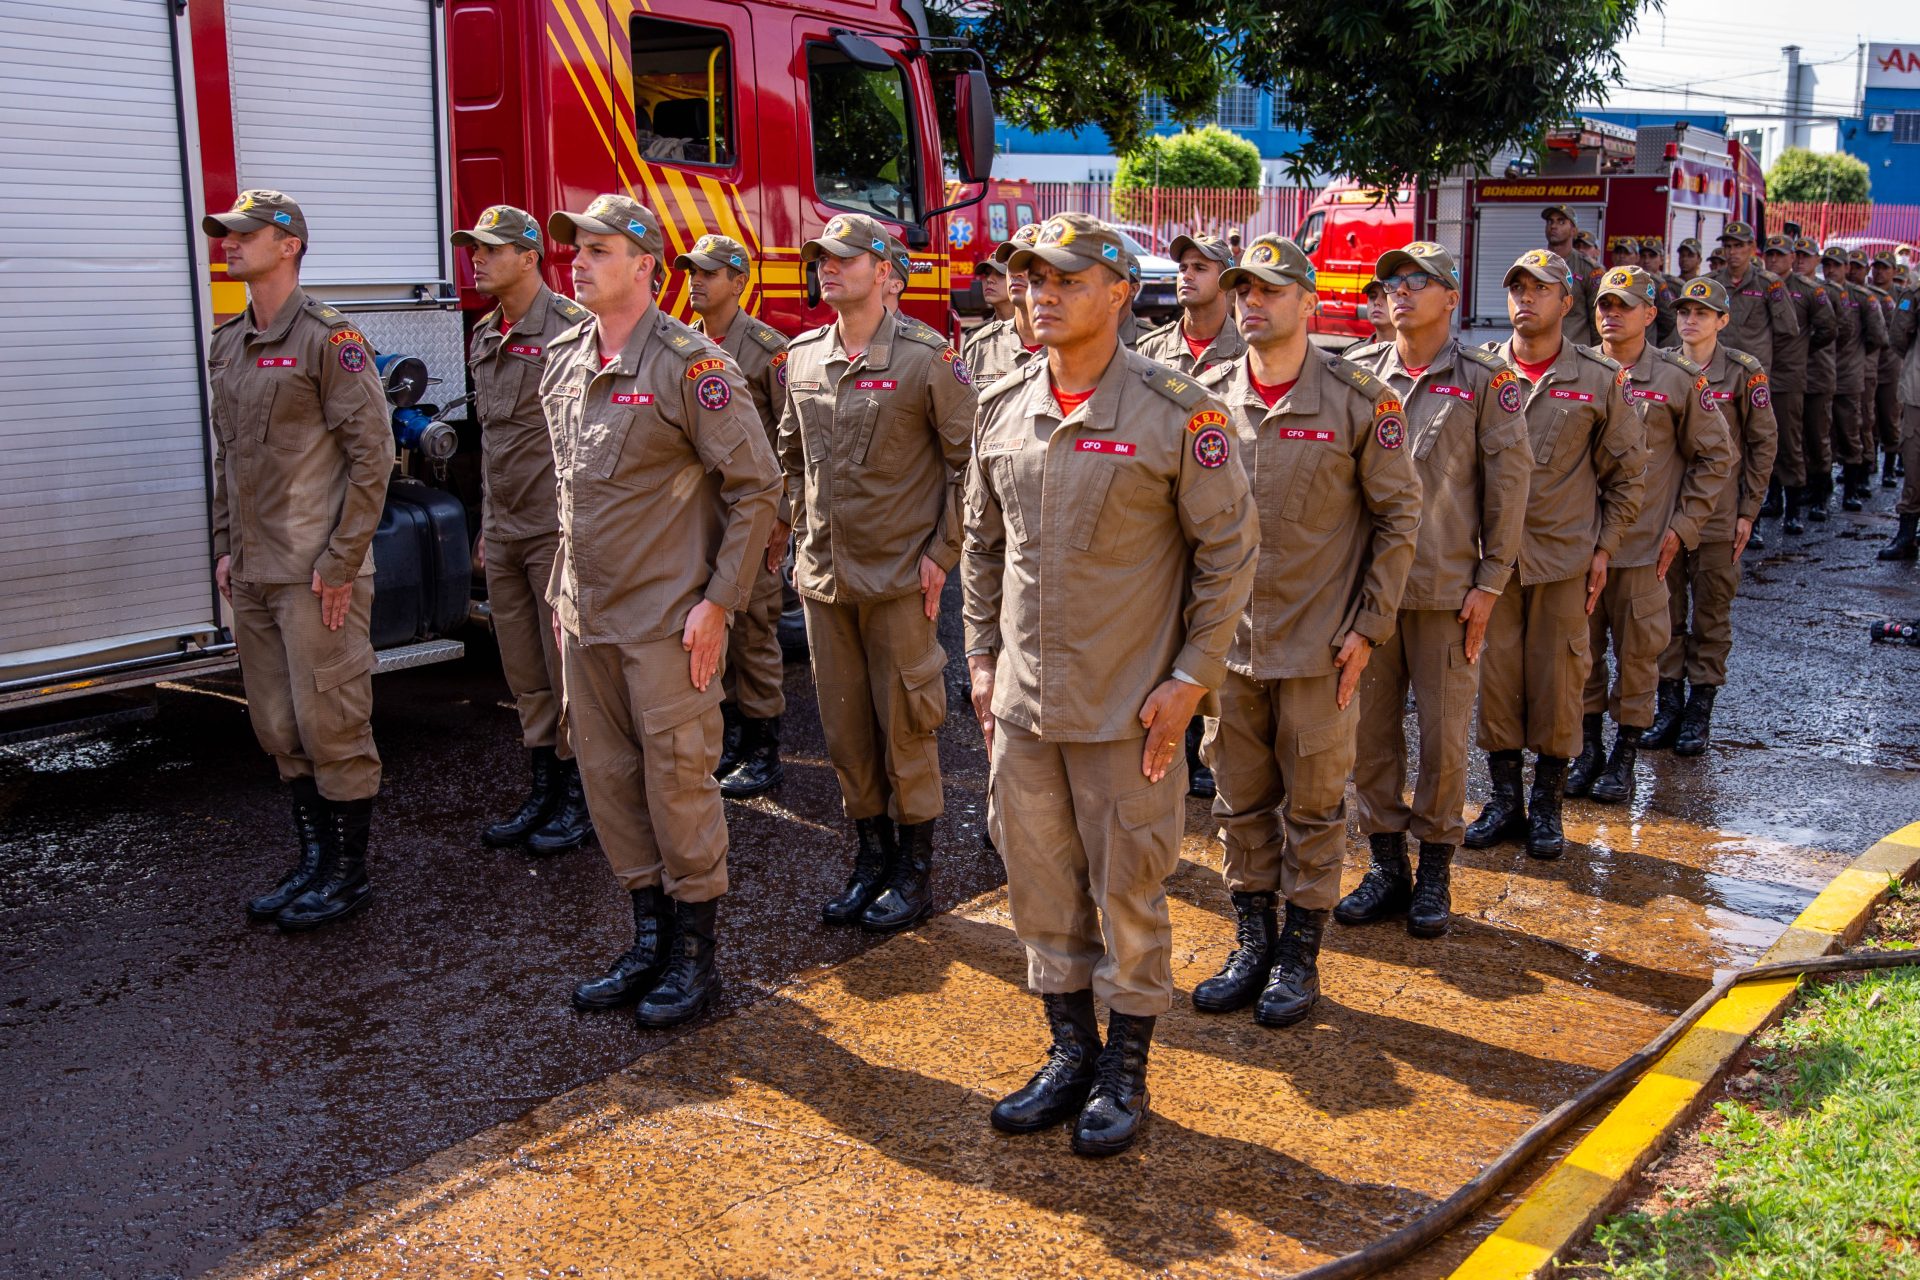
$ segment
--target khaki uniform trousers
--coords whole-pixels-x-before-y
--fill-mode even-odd
[[[1725,683],[1731,640],[1731,610],[1741,571],[1732,556],[1733,542],[1702,542],[1695,551],[1682,551],[1668,573],[1670,638],[1660,658],[1659,675],[1664,680],[1686,680],[1690,685],[1719,687]]]
[[[917,592],[884,602],[860,604],[827,604],[803,598],[811,661],[824,737],[849,819],[888,815],[899,823],[920,823],[941,816],[944,805],[936,732],[946,719],[945,654],[936,637],[936,621],[925,616],[922,594]]]
[[[1586,713],[1610,712],[1618,725],[1643,729],[1652,726],[1660,657],[1670,639],[1668,585],[1656,576],[1654,565],[1610,569],[1609,577],[1589,621],[1589,644],[1593,662],[1585,685],[1583,706]],[[1607,653],[1611,635],[1614,665],[1612,695],[1609,701]],[[1680,569],[1677,555],[1669,576]]]
[[[1353,769],[1359,708],[1357,696],[1343,712],[1336,705],[1338,674],[1256,681],[1229,670],[1218,694],[1220,713],[1203,753],[1214,772],[1217,789],[1212,811],[1222,826],[1225,883],[1230,892],[1280,892],[1286,901],[1308,909],[1329,909],[1339,901],[1346,828],[1346,782]]]
[[[1771,403],[1776,417],[1778,432],[1778,449],[1773,475],[1783,488],[1798,488],[1806,484],[1808,454],[1805,430],[1805,414],[1807,397],[1804,392],[1781,390],[1776,383],[1772,392]]]
[[[1362,834],[1409,832],[1419,841],[1456,846],[1463,842],[1469,730],[1479,679],[1479,667],[1466,661],[1464,625],[1451,610],[1401,610],[1393,637],[1374,649],[1356,695],[1361,703],[1354,774]],[[1402,722],[1408,690],[1413,692],[1419,738],[1417,779],[1411,806],[1404,800],[1409,750]]]
[[[1524,586],[1512,581],[1496,603],[1489,623],[1481,663],[1478,744],[1486,752],[1531,750],[1542,756],[1570,759],[1582,749],[1582,694],[1591,662],[1588,618],[1585,612],[1586,576]]]
[[[1817,478],[1831,482],[1833,471],[1833,398],[1831,393],[1808,393],[1804,396],[1802,436],[1804,443],[1803,484],[1810,487]]]
[[[274,758],[282,781],[311,776],[324,799],[339,802],[373,798],[379,790],[381,767],[370,724],[375,656],[369,637],[375,578],[368,574],[355,579],[347,621],[335,632],[322,623],[320,601],[307,584],[230,583],[234,628],[249,716],[261,747]]]
[[[561,675],[559,651],[554,638],[552,611],[545,595],[557,551],[559,532],[536,537],[487,543],[485,572],[491,616],[505,678],[514,697],[525,748],[551,747],[562,760],[574,755],[561,722]]]
[[[562,647],[566,714],[598,840],[621,886],[629,890],[659,886],[674,900],[700,903],[726,893],[728,834],[718,782],[711,776],[721,753],[724,728],[718,675],[703,693],[691,685],[688,655],[676,637],[634,644],[584,644],[567,632]]]
[[[1876,387],[1876,436],[1880,448],[1888,453],[1896,453],[1901,449],[1902,431],[1901,427],[1902,407],[1898,399],[1898,385],[1896,381],[1886,380],[1878,383]]]
[[[1843,465],[1856,465],[1866,461],[1870,450],[1870,440],[1867,428],[1863,421],[1860,394],[1856,392],[1848,394],[1835,394],[1832,398],[1832,430],[1834,461]]]
[[[1896,507],[1896,515],[1920,515],[1920,406],[1903,405],[1901,451],[1905,475],[1902,491]]]
[[[729,633],[725,680],[725,696],[744,717],[765,720],[782,715],[785,709],[784,686],[784,661],[777,630],[782,607],[783,592],[781,575],[766,570],[763,558],[758,563],[753,589],[747,605],[736,612]]]
[[[1000,719],[994,733],[988,791],[988,828],[1008,870],[1009,903],[1016,934],[1027,950],[1029,989],[1047,995],[1090,989],[1113,1010],[1132,1016],[1158,1016],[1172,1007],[1171,926],[1165,882],[1178,865],[1188,774],[1182,752],[1158,783],[1149,783],[1141,771],[1144,738],[1091,742],[1056,742]]]

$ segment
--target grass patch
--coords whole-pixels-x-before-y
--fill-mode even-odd
[[[1608,1220],[1562,1274],[1632,1280],[1920,1280],[1920,970],[1909,969],[1807,987],[1793,1013],[1754,1041],[1749,1070],[1729,1081],[1727,1095],[1667,1163],[1669,1171],[1631,1210]],[[1863,946],[1912,947],[1920,936],[1920,889],[1898,883]]]

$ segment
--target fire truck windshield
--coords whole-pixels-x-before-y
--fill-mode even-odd
[[[813,143],[813,165],[817,194],[828,204],[901,222],[917,222],[916,174],[909,92],[903,69],[867,70],[848,61],[829,45],[809,47],[809,93]]]

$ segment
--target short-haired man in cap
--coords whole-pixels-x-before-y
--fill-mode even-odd
[[[903,241],[887,232],[883,237],[886,243],[888,259],[893,269],[885,283],[883,289],[888,310],[898,312],[903,297],[911,281],[912,269],[911,257]]]
[[[1880,350],[1875,383],[1873,412],[1874,434],[1882,454],[1881,485],[1882,489],[1894,489],[1899,483],[1900,418],[1897,385],[1911,317],[1899,310],[1892,277],[1893,255],[1883,250],[1869,256],[1860,250],[1865,284],[1879,302],[1887,340]],[[1850,253],[1850,275],[1853,269]]]
[[[710,340],[663,313],[653,302],[663,238],[656,214],[627,195],[596,196],[583,213],[555,212],[546,225],[551,239],[574,246],[574,295],[594,314],[553,341],[541,389],[555,450],[562,541],[549,596],[561,628],[567,713],[600,844],[633,908],[635,941],[603,977],[577,985],[572,998],[580,1009],[611,1008],[637,1000],[636,1020],[642,1027],[669,1027],[696,1017],[718,987],[714,965],[718,901],[727,889],[728,831],[715,773],[723,743],[722,684],[729,619],[747,606],[770,536],[779,489],[778,471],[740,369]]]
[[[1347,357],[1387,384],[1403,404],[1403,435],[1420,477],[1423,503],[1414,557],[1393,629],[1376,648],[1361,683],[1355,782],[1360,828],[1372,851],[1368,879],[1335,910],[1342,924],[1361,924],[1405,911],[1408,932],[1426,939],[1444,934],[1450,921],[1450,867],[1462,839],[1471,707],[1476,697],[1486,628],[1520,554],[1533,460],[1515,373],[1492,352],[1462,345],[1452,328],[1460,297],[1459,271],[1449,250],[1424,240],[1381,255],[1374,274],[1385,284],[1396,328],[1395,342],[1356,350]],[[1412,690],[1419,736],[1417,777],[1411,805],[1404,798],[1409,755],[1403,709]],[[1418,865],[1409,868],[1407,835],[1418,841]]]
[[[1718,341],[1729,322],[1729,302],[1722,284],[1707,278],[1684,285],[1678,315],[1687,358],[1706,373],[1707,391],[1727,424],[1737,455],[1735,469],[1718,485],[1711,514],[1701,527],[1698,547],[1682,552],[1668,575],[1671,637],[1661,656],[1655,721],[1643,737],[1642,746],[1659,749],[1671,746],[1677,756],[1702,755],[1710,739],[1712,711],[1719,687],[1723,685],[1732,642],[1731,605],[1738,586],[1740,560],[1750,540],[1776,452],[1777,432],[1768,373],[1755,357]]]
[[[1679,278],[1683,282],[1702,274],[1702,244],[1696,237],[1685,237],[1679,243],[1676,250],[1679,267]]]
[[[1387,300],[1384,282],[1371,277],[1363,284],[1362,291],[1367,320],[1373,331],[1372,337],[1357,339],[1348,349],[1383,342],[1392,342],[1395,334],[1390,307]]]
[[[1033,330],[1025,273],[1009,270],[1008,260],[1018,248],[1031,245],[1038,232],[1038,224],[1027,224],[1018,229],[1012,238],[996,247],[994,253],[976,269],[985,281],[989,272],[997,272],[1004,281],[1008,315],[997,317],[975,330],[964,342],[962,353],[975,379],[976,386],[982,390],[1036,357],[1044,350]]]
[[[481,434],[483,486],[482,537],[489,606],[503,671],[515,701],[523,744],[529,752],[532,787],[518,811],[482,829],[482,842],[495,847],[522,846],[544,855],[578,847],[592,830],[578,765],[561,719],[562,677],[559,649],[547,594],[560,539],[553,449],[539,390],[552,340],[589,315],[585,308],[548,288],[540,276],[545,241],[533,215],[508,204],[485,209],[472,229],[453,232],[451,243],[469,251],[477,290],[497,303],[471,328],[467,362]]]
[[[1225,276],[1249,344],[1244,360],[1210,370],[1200,381],[1224,403],[1252,483],[1261,525],[1261,552],[1250,597],[1228,653],[1217,727],[1209,752],[1219,789],[1213,808],[1224,844],[1224,878],[1237,916],[1236,945],[1218,974],[1195,987],[1193,1005],[1204,1012],[1227,1012],[1257,1001],[1255,1020],[1280,1027],[1307,1017],[1318,994],[1317,959],[1328,912],[1338,900],[1346,830],[1345,786],[1353,767],[1359,710],[1354,698],[1371,653],[1394,628],[1420,516],[1421,489],[1395,392],[1359,366],[1313,348],[1307,327],[1318,306],[1315,267],[1293,241],[1265,234]]]
[[[1647,464],[1645,493],[1638,517],[1622,542],[1590,617],[1589,641],[1593,664],[1584,689],[1583,748],[1569,768],[1566,792],[1611,804],[1632,796],[1639,739],[1653,721],[1659,659],[1670,638],[1667,572],[1682,551],[1697,549],[1721,487],[1731,475],[1737,458],[1727,425],[1713,398],[1704,372],[1681,355],[1656,348],[1647,340],[1656,314],[1657,285],[1639,268],[1616,268],[1605,273],[1596,309],[1606,355],[1622,367],[1623,389],[1638,407],[1645,429]],[[1611,754],[1603,750],[1603,714],[1610,708],[1617,729]],[[1611,646],[1615,670],[1610,698],[1605,654]]]
[[[1848,250],[1847,279],[1861,295],[1863,330],[1866,348],[1860,398],[1862,454],[1864,459],[1856,488],[1856,496],[1863,503],[1871,494],[1871,485],[1879,446],[1881,442],[1879,415],[1881,371],[1890,347],[1886,298],[1869,280],[1869,256],[1863,248]]]
[[[1780,466],[1802,477],[1800,510],[1805,519],[1816,523],[1826,522],[1833,488],[1834,406],[1838,353],[1848,316],[1844,292],[1822,278],[1821,248],[1812,238],[1800,237],[1794,241],[1795,274],[1815,283],[1824,302],[1829,332],[1825,343],[1809,339],[1806,388],[1802,403],[1801,449],[1797,465],[1784,439],[1778,457]],[[1805,529],[1783,520],[1783,532],[1798,533]]]
[[[1759,516],[1783,515],[1782,532],[1795,535],[1805,530],[1801,520],[1807,481],[1807,430],[1805,422],[1813,362],[1818,351],[1832,344],[1837,322],[1825,287],[1798,268],[1794,239],[1785,235],[1769,236],[1764,251],[1765,268],[1780,278],[1795,314],[1799,332],[1791,336],[1775,335],[1773,363],[1766,368],[1772,409],[1777,422],[1777,465]]]
[[[1863,397],[1869,359],[1878,360],[1874,334],[1885,332],[1877,308],[1863,289],[1850,282],[1847,249],[1836,244],[1827,246],[1820,257],[1825,285],[1832,290],[1838,323],[1835,347],[1835,386],[1832,403],[1832,434],[1834,461],[1840,466],[1842,505],[1848,511],[1861,511],[1867,491],[1866,478],[1870,474],[1871,440],[1864,416]]]
[[[1639,513],[1645,482],[1644,425],[1626,398],[1619,365],[1593,349],[1565,341],[1561,327],[1570,302],[1567,264],[1550,252],[1530,249],[1504,276],[1513,337],[1489,348],[1519,374],[1522,392],[1501,391],[1525,402],[1533,459],[1526,522],[1515,576],[1498,600],[1489,621],[1480,687],[1478,744],[1487,752],[1492,789],[1488,802],[1464,834],[1467,847],[1486,848],[1505,840],[1523,840],[1529,857],[1554,860],[1565,851],[1561,801],[1569,760],[1581,749],[1581,692],[1590,669],[1588,616],[1601,596],[1613,560]],[[1524,753],[1536,752],[1533,786],[1523,797]]]
[[[1616,235],[1607,238],[1607,265],[1611,267],[1640,265],[1640,241],[1634,237]]]
[[[1584,229],[1577,228],[1572,236],[1571,245],[1573,252],[1570,265],[1575,267],[1586,266],[1598,266],[1598,259],[1596,255],[1598,247],[1593,233]]]
[[[1569,270],[1568,286],[1573,296],[1573,302],[1564,324],[1567,339],[1581,345],[1592,345],[1597,341],[1592,307],[1594,283],[1601,268],[1596,261],[1578,248],[1576,241],[1577,226],[1570,208],[1564,205],[1552,205],[1542,210],[1548,250],[1562,258]],[[1590,239],[1586,249],[1593,248]]]
[[[1726,337],[1731,344],[1760,360],[1770,368],[1774,360],[1776,342],[1790,340],[1799,333],[1798,317],[1783,279],[1756,262],[1757,250],[1753,228],[1743,221],[1728,222],[1719,238],[1726,260],[1725,267],[1714,272],[1727,292],[1731,308]]]
[[[1903,485],[1895,510],[1899,526],[1893,539],[1879,551],[1878,558],[1885,561],[1911,561],[1920,558],[1920,286],[1904,285],[1895,300],[1902,324],[1893,336],[1903,350],[1897,393],[1901,411],[1901,445]]]
[[[960,554],[960,494],[978,391],[966,362],[930,327],[883,305],[889,282],[901,269],[882,228],[864,215],[840,214],[802,248],[803,260],[817,265],[823,301],[836,312],[836,322],[799,335],[791,345],[779,444],[796,534],[795,587],[802,599],[825,741],[856,836],[852,870],[842,892],[822,908],[825,920],[883,933],[911,927],[930,913],[934,822],[945,810],[936,732],[946,717],[945,652],[936,638],[941,591]]]
[[[248,903],[249,918],[300,931],[334,920],[365,904],[371,892],[365,867],[373,803],[382,773],[370,726],[374,656],[369,634],[374,581],[371,543],[382,512],[395,450],[388,407],[371,348],[346,314],[307,295],[300,285],[300,264],[310,240],[301,206],[278,190],[243,191],[230,211],[203,217],[202,228],[223,250],[228,278],[248,285],[249,306],[214,331],[207,355],[216,446],[212,533],[216,585],[231,606],[249,716],[257,738],[291,791],[300,857],[274,889]]]
[[[783,489],[767,548],[750,568],[752,584],[747,605],[733,616],[723,677],[725,693],[723,751],[716,773],[723,797],[742,799],[762,794],[782,782],[784,772],[779,753],[780,718],[785,711],[783,655],[777,634],[783,595],[780,570],[791,526]],[[740,305],[751,280],[752,258],[744,245],[729,236],[705,233],[673,261],[674,269],[688,272],[688,304],[697,315],[693,328],[718,346],[738,365],[772,450],[784,397],[787,340],[780,332],[745,313]]]
[[[1120,347],[1118,329],[1131,297],[1122,238],[1104,223],[1077,212],[1048,219],[1035,244],[1014,254],[1010,267],[1028,273],[1036,328],[1049,353],[993,387],[981,403],[967,485],[965,619],[973,708],[989,744],[988,826],[1007,867],[1014,930],[1027,949],[1029,985],[1041,993],[1053,1041],[1046,1062],[1025,1086],[994,1106],[991,1120],[1001,1130],[1023,1134],[1074,1119],[1073,1148],[1082,1155],[1111,1155],[1130,1147],[1147,1112],[1146,1061],[1155,1019],[1172,1005],[1172,938],[1164,883],[1178,863],[1186,786],[1182,734],[1208,689],[1215,687],[1254,572],[1258,523],[1225,411],[1200,385]],[[1104,1047],[1095,1015],[1096,994],[1111,1010]]]

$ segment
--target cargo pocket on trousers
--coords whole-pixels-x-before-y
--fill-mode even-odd
[[[1632,598],[1631,610],[1635,623],[1633,640],[1646,642],[1648,648],[1638,656],[1656,660],[1667,644],[1671,635],[1670,600],[1668,587],[1660,582],[1655,587]]]
[[[1165,834],[1154,833],[1153,827],[1184,807],[1185,786],[1174,787],[1171,773],[1159,783],[1117,798],[1114,808],[1115,831],[1107,862],[1107,893],[1110,898],[1137,897],[1150,899],[1161,891],[1165,880],[1178,864],[1178,827],[1170,823]],[[1145,849],[1151,845],[1151,857],[1130,858],[1121,853],[1121,848]]]
[[[946,655],[941,645],[935,644],[921,657],[901,668],[901,678],[904,689],[902,716],[905,729],[914,737],[934,734],[945,722],[947,710],[946,692],[943,677],[946,664]]]
[[[1340,745],[1344,736],[1350,741],[1356,725],[1355,712],[1358,700],[1350,703],[1348,710],[1338,712],[1333,716],[1298,730],[1296,736],[1296,752],[1301,757],[1314,756]]]
[[[343,753],[327,753],[324,742],[315,742],[308,745],[317,760],[325,753],[336,757],[365,753],[371,750],[371,729],[372,691],[370,679],[365,679],[378,665],[372,643],[363,641],[353,652],[315,669],[313,675],[316,692],[320,696],[317,710],[319,723],[314,726],[322,738],[332,738],[336,733],[355,733],[358,739],[352,749]],[[337,729],[322,729],[320,725],[332,725]]]
[[[671,790],[696,788],[711,778],[711,771],[718,762],[718,742],[710,742],[704,714],[721,699],[720,681],[712,681],[707,692],[694,691],[674,701],[645,711],[642,717],[647,772]]]
[[[359,676],[371,673],[376,665],[376,656],[371,643],[367,642],[353,652],[326,665],[315,668],[313,675],[317,693],[326,693]]]

